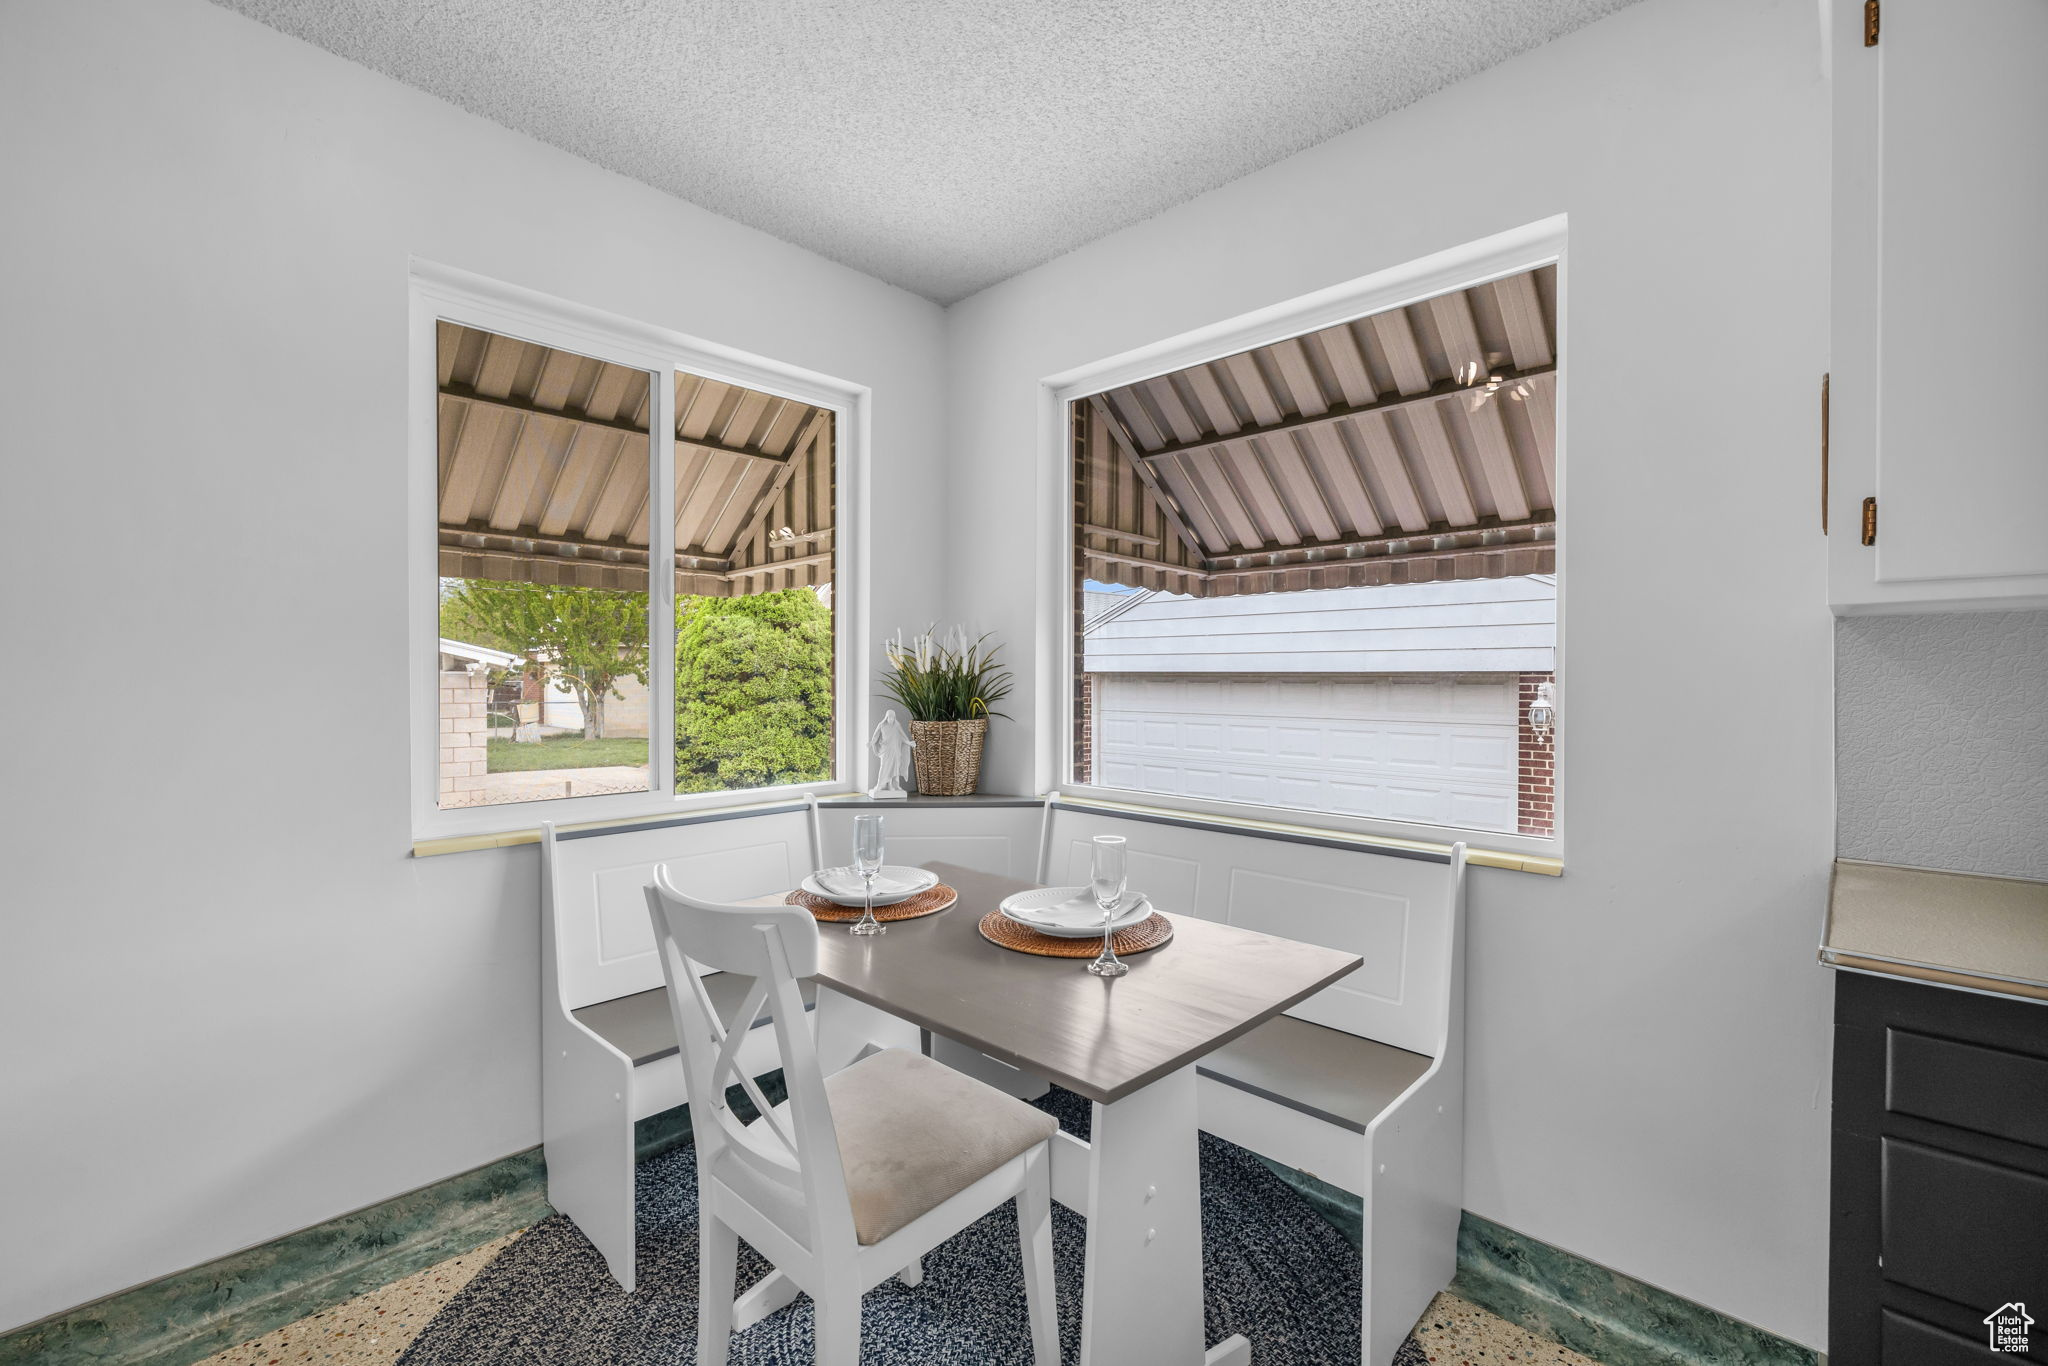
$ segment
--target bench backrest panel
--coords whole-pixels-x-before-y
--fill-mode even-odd
[[[893,864],[921,865],[931,862],[946,862],[997,875],[1031,877],[1034,872],[1039,845],[1042,810],[1041,806],[995,806],[927,807],[879,804],[856,808],[829,802],[820,805],[824,864],[835,866],[850,863],[852,825],[856,814],[877,814],[883,816],[886,862]]]
[[[812,827],[808,810],[796,810],[651,829],[614,831],[592,836],[560,835],[548,844],[543,875],[548,888],[559,985],[566,1008],[573,1009],[660,987],[664,982],[644,892],[656,866],[665,867],[674,885],[705,901],[729,903],[789,890],[816,866],[811,850]]]
[[[1089,879],[1089,840],[1096,834],[1122,834],[1129,842],[1130,883],[1162,909],[1356,953],[1365,960],[1359,969],[1288,1012],[1296,1017],[1419,1053],[1435,1054],[1442,1036],[1451,964],[1451,868],[1448,863],[1124,818],[1110,812],[1056,804],[1048,811],[1048,881],[1081,885]]]

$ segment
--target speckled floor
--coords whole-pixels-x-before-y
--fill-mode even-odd
[[[394,1362],[436,1313],[519,1234],[515,1232],[265,1335],[205,1359],[196,1366],[297,1366],[301,1363],[331,1363],[335,1366],[369,1366]]]
[[[298,1366],[302,1363],[330,1363],[334,1366],[387,1366],[398,1358],[434,1315],[515,1237],[515,1233],[209,1358],[196,1366]],[[1415,1330],[1416,1338],[1436,1366],[1494,1366],[1498,1363],[1540,1363],[1544,1366],[1599,1366],[1594,1361],[1514,1326],[1447,1292],[1437,1297]]]
[[[1596,1362],[1554,1342],[1536,1336],[1448,1293],[1439,1294],[1414,1329],[1414,1336],[1436,1366],[1490,1366],[1503,1362],[1540,1363],[1544,1366],[1599,1366]]]

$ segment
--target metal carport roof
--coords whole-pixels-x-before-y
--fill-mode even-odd
[[[1077,552],[1081,577],[1199,597],[1554,572],[1556,503],[1556,270],[1546,266],[1108,391],[1075,405]]]

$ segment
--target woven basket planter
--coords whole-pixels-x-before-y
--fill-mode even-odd
[[[910,721],[909,727],[914,745],[915,768],[919,794],[952,796],[972,794],[977,786],[988,721],[984,717],[971,720],[934,722]]]

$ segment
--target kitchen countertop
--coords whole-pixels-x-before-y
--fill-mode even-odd
[[[1837,860],[1819,955],[1822,964],[2009,996],[2048,1001],[2048,883],[1918,869],[1852,860]]]

